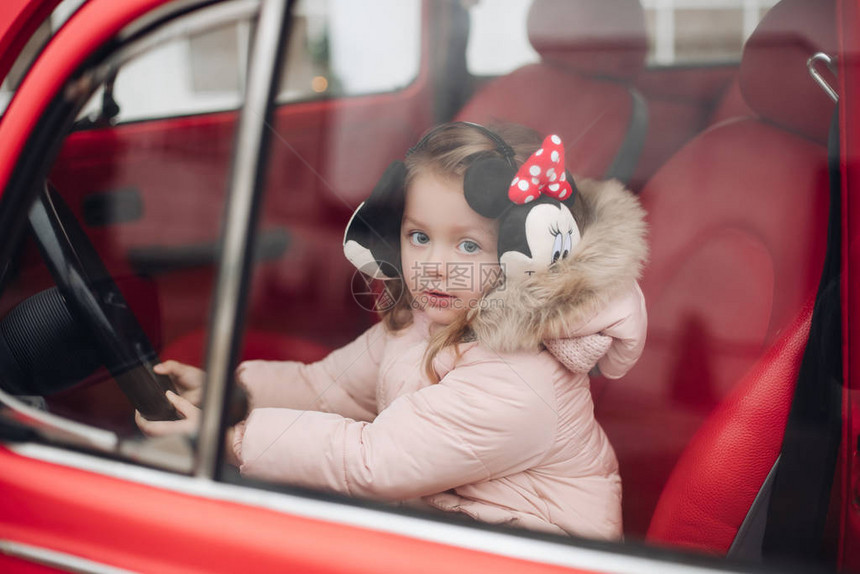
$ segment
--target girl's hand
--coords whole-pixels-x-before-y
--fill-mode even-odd
[[[142,416],[139,412],[135,410],[135,422],[142,432],[148,437],[156,437],[179,434],[188,435],[196,434],[199,426],[201,410],[186,399],[168,390],[165,395],[168,400],[184,418],[176,421],[150,421]]]
[[[153,367],[153,371],[158,374],[168,376],[176,387],[180,396],[196,406],[199,406],[202,400],[203,389],[206,373],[202,370],[195,367],[172,360],[168,360]]]
[[[225,433],[225,461],[229,464],[238,468],[241,464],[234,450],[235,435],[236,431],[236,426],[230,426]]]

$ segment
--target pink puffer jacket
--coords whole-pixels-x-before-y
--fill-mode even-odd
[[[409,501],[419,498],[435,508],[463,513],[481,521],[602,539],[618,539],[621,535],[621,485],[615,453],[594,416],[587,370],[596,364],[606,377],[619,378],[634,364],[643,350],[647,320],[643,296],[635,280],[644,257],[644,228],[638,203],[618,189],[580,183],[580,191],[593,213],[591,224],[582,231],[583,239],[555,279],[540,279],[540,292],[553,300],[534,299],[534,284],[526,284],[491,296],[505,299],[508,308],[492,306],[474,313],[475,341],[461,344],[459,358],[450,350],[442,351],[432,363],[441,381],[432,385],[422,371],[430,324],[423,312],[415,312],[412,326],[392,334],[380,323],[318,363],[250,361],[239,366],[238,380],[248,393],[251,415],[238,426],[233,447],[245,476],[389,501]],[[574,304],[560,299],[569,279],[583,283],[582,272],[590,275]],[[608,352],[604,345],[595,355],[581,337],[596,334],[610,338]],[[622,234],[618,241],[607,241],[609,232]],[[599,265],[602,252],[614,259]],[[594,249],[594,241],[604,241],[603,249]],[[542,305],[538,320],[533,305]]]

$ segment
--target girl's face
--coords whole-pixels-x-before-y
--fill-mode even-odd
[[[484,292],[497,282],[500,272],[497,249],[498,239],[498,221],[481,216],[471,209],[465,199],[461,179],[443,176],[427,171],[418,174],[407,189],[404,213],[401,228],[401,262],[407,287],[415,302],[416,308],[423,309],[434,324],[447,325],[459,315],[477,306]]]

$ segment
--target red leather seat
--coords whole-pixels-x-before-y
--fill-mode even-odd
[[[811,301],[795,321],[717,408],[697,432],[680,459],[662,493],[647,534],[648,540],[655,543],[721,553],[728,552],[779,454],[811,322],[812,306]]]
[[[543,134],[558,133],[566,143],[566,163],[573,174],[603,179],[625,141],[636,111],[642,139],[647,125],[647,111],[641,101],[637,104],[631,91],[631,81],[643,67],[648,46],[643,9],[637,0],[535,0],[528,15],[529,41],[542,58],[540,62],[522,67],[491,82],[478,91],[457,115],[457,119],[485,124],[501,121],[524,125]],[[629,159],[635,164],[639,150],[634,149]]]
[[[735,78],[722,95],[708,121],[708,126],[712,126],[720,123],[724,121],[740,117],[751,116],[755,115],[746,103],[741,92],[739,78]]]
[[[806,60],[816,52],[837,53],[833,2],[809,0],[782,0],[766,16],[745,47],[739,78],[744,99],[758,117],[741,117],[713,126],[683,147],[646,185],[641,196],[650,217],[652,258],[642,283],[649,310],[649,331],[644,356],[624,380],[604,387],[595,409],[618,454],[624,486],[625,525],[629,536],[643,536],[668,476],[685,447],[693,450],[675,470],[672,485],[697,483],[679,496],[673,485],[649,535],[653,541],[677,542],[685,539],[687,530],[702,529],[693,545],[724,553],[723,517],[706,515],[736,501],[738,481],[756,492],[761,484],[758,474],[741,474],[729,483],[703,471],[697,462],[752,456],[764,442],[783,438],[784,423],[762,425],[762,435],[743,434],[725,451],[714,441],[700,440],[688,446],[690,439],[709,414],[743,379],[748,386],[771,384],[773,373],[788,373],[795,359],[765,352],[795,319],[817,286],[825,250],[828,201],[827,136],[833,104],[807,74]],[[734,433],[733,425],[747,425],[741,415],[756,412],[754,408],[737,410],[728,404],[720,408],[707,434]],[[748,394],[746,400],[769,400],[764,390]],[[703,505],[695,519],[687,504]],[[728,525],[736,530],[740,521]],[[700,501],[684,500],[695,495]]]

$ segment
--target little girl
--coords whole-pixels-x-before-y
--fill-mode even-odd
[[[580,182],[577,187],[563,166],[563,147],[555,135],[541,143],[514,131],[506,135],[474,124],[452,123],[432,129],[400,162],[395,162],[350,222],[343,245],[348,258],[367,274],[386,280],[386,292],[397,303],[382,311],[383,320],[318,363],[251,361],[240,364],[236,377],[249,396],[250,415],[230,432],[232,459],[244,476],[389,501],[424,503],[440,510],[462,513],[480,521],[602,539],[618,539],[622,535],[620,478],[614,450],[594,417],[588,374],[593,367],[609,378],[621,377],[637,360],[644,345],[646,320],[644,300],[636,282],[645,254],[643,214],[636,200],[616,183]],[[155,370],[171,376],[185,397],[167,393],[185,421],[151,422],[137,416],[139,427],[148,434],[195,430],[203,371],[168,360]]]

